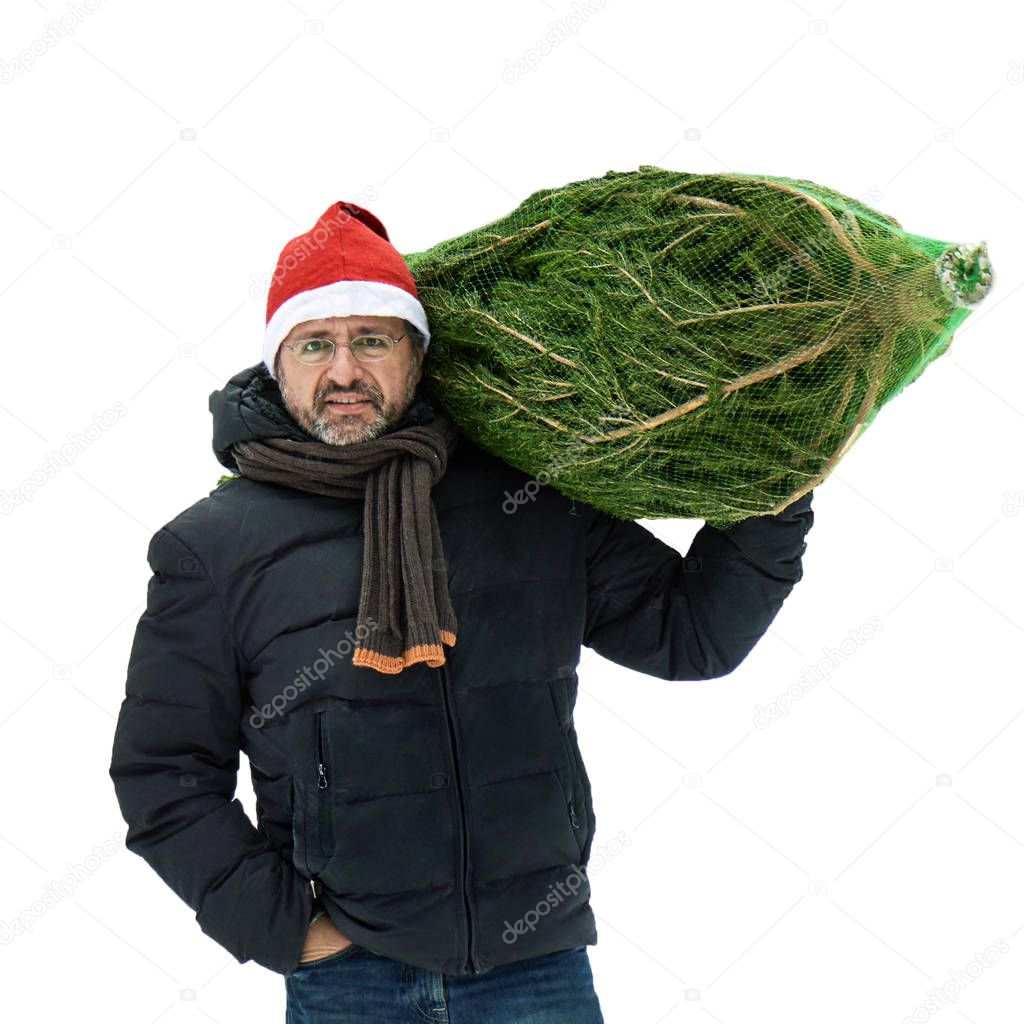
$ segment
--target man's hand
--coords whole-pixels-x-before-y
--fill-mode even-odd
[[[304,963],[331,955],[351,945],[351,941],[340,932],[327,915],[322,915],[309,926],[300,962]]]

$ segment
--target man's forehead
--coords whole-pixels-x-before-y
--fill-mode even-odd
[[[356,328],[378,329],[384,326],[390,326],[396,322],[402,324],[402,318],[398,317],[390,318],[365,315],[352,315],[322,318],[303,322],[295,326],[290,334],[299,335],[321,331],[331,331],[338,330],[345,326],[350,326]]]

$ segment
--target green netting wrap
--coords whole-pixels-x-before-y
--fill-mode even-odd
[[[698,175],[645,166],[536,192],[504,218],[406,258],[433,330],[423,374],[449,414],[472,441],[546,484],[622,519],[696,517],[722,527],[752,515],[778,512],[826,478],[884,405],[948,348],[953,332],[989,290],[992,276],[985,244],[957,245],[907,233],[895,219],[837,192],[805,180],[735,173]]]

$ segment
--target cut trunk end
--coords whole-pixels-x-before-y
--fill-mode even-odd
[[[935,262],[936,275],[944,292],[955,305],[971,309],[978,305],[989,291],[992,281],[992,270],[986,243],[983,241],[973,245],[964,244],[949,246]]]

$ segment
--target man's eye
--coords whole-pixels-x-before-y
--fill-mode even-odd
[[[324,339],[310,339],[305,342],[302,347],[302,352],[319,352],[325,344]]]

